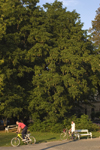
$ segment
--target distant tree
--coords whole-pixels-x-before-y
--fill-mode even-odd
[[[90,28],[89,32],[91,33],[90,38],[90,39],[93,43],[94,47],[94,51],[95,55],[94,60],[92,63],[92,66],[96,66],[94,67],[99,69],[96,69],[99,71],[96,71],[97,81],[98,84],[97,84],[99,95],[100,93],[100,7],[99,7],[96,12],[96,15],[93,21],[92,22],[92,28]],[[97,62],[99,63],[96,63]]]
[[[100,45],[100,7],[99,7],[96,12],[96,16],[95,17],[93,22],[92,20],[92,28],[90,28],[90,32],[93,33],[91,35],[91,39],[95,44],[95,46],[99,47]]]

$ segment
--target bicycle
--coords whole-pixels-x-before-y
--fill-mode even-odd
[[[17,136],[11,139],[11,145],[14,147],[16,147],[20,145],[21,140],[23,140],[22,135],[23,134],[17,133]],[[32,134],[26,134],[25,137],[25,141],[23,141],[24,143],[29,144],[35,144],[36,142],[36,140],[33,136],[29,136]]]
[[[63,129],[62,133],[60,135],[60,139],[63,140],[76,140],[77,136],[75,133],[71,134],[69,130],[66,128],[67,129]]]

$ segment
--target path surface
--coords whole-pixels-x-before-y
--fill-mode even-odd
[[[96,138],[94,139],[83,139],[76,141],[61,141],[51,142],[43,143],[32,145],[27,145],[16,147],[17,148],[11,147],[0,147],[0,150],[100,150],[100,138]]]

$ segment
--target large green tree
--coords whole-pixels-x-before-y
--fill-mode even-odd
[[[36,2],[37,4],[38,0],[27,0],[29,1],[23,0],[14,0],[16,1],[10,0],[2,0],[0,3],[0,31],[0,77],[0,87],[2,82],[2,90],[0,98],[0,113],[1,113],[3,117],[10,117],[15,116],[19,119],[20,118],[25,119],[23,118],[28,117],[27,107],[28,105],[27,96],[28,98],[28,90],[30,89],[31,85],[30,86],[30,81],[32,77],[32,69],[30,61],[27,57],[28,50],[32,47],[29,43],[28,40],[28,36],[30,35],[31,25],[31,17],[36,8],[37,10],[39,9],[37,8],[36,7]]]
[[[97,56],[94,59],[95,53],[92,44],[88,39],[86,31],[82,30],[83,23],[81,23],[79,14],[74,11],[70,12],[63,8],[61,2],[56,1],[51,4],[46,3],[44,6],[45,11],[46,9],[44,24],[46,30],[50,35],[50,39],[42,42],[44,45],[48,43],[49,46],[46,52],[43,65],[40,61],[40,57],[38,57],[38,65],[36,65],[34,69],[35,73],[33,76],[33,83],[34,87],[31,92],[30,97],[30,101],[29,110],[34,112],[33,115],[34,121],[38,120],[41,122],[59,123],[71,114],[74,107],[78,106],[80,102],[84,101],[85,102],[89,100],[91,95],[95,93],[97,85],[97,77],[94,73],[99,69],[97,68],[98,60]],[[47,34],[44,34],[46,39]]]
[[[36,125],[38,124],[37,122],[47,125],[50,123],[53,125],[61,122],[72,113],[73,108],[79,105],[79,102],[83,101],[87,101],[95,92],[97,87],[98,77],[97,75],[99,67],[98,62],[98,57],[95,52],[92,42],[88,40],[86,31],[82,30],[83,23],[81,23],[79,14],[74,11],[70,12],[63,8],[62,3],[57,1],[51,4],[47,3],[42,8],[36,5],[39,0],[15,0],[17,1],[9,0],[2,0],[0,3],[0,70],[0,114],[5,117],[17,116],[17,119],[24,119],[31,115]]]

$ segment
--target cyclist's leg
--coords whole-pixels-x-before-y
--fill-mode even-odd
[[[25,134],[27,134],[27,127],[26,125]]]
[[[76,139],[75,132],[72,132],[72,140],[75,140]]]
[[[25,139],[24,134],[28,133],[27,132],[27,127],[26,125],[22,131],[22,138]]]

